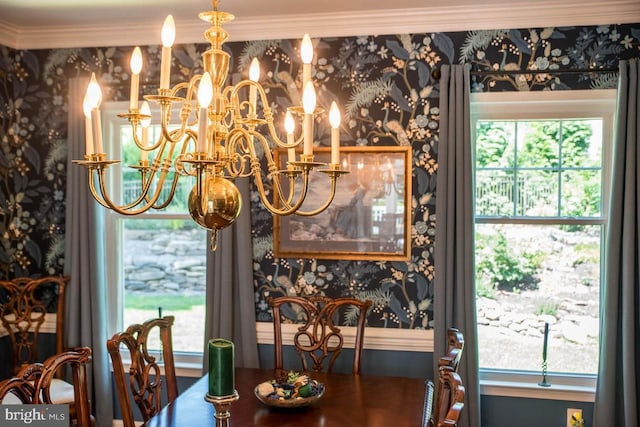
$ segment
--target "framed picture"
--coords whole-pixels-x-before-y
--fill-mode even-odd
[[[338,177],[335,196],[329,207],[321,213],[313,216],[274,216],[274,256],[285,258],[297,257],[326,259],[375,260],[410,260],[411,170],[411,146],[381,147],[358,146],[354,147],[341,147],[340,157],[341,168],[351,172]],[[300,210],[304,212],[310,212],[322,206],[330,195],[330,179],[326,173],[315,170],[310,173],[310,182],[307,197]],[[314,161],[329,163],[331,151],[327,148],[314,148]],[[287,152],[283,150],[276,155],[280,169],[286,169]],[[299,178],[294,187],[300,187]],[[287,195],[288,187],[282,190]]]

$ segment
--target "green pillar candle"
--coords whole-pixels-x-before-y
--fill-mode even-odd
[[[209,358],[209,395],[214,396],[227,396],[233,394],[235,390],[234,346],[233,342],[219,338],[209,340],[208,344]]]

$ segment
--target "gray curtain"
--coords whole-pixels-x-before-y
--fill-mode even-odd
[[[207,257],[205,346],[203,371],[208,372],[208,362],[207,341],[213,338],[223,338],[234,342],[236,367],[259,367],[256,331],[255,304],[255,293],[253,283],[253,264],[250,213],[250,189],[248,177],[234,181],[242,196],[242,209],[239,217],[233,225],[218,232],[218,246],[215,252],[209,251]]]
[[[66,316],[66,346],[88,346],[92,348],[92,362],[89,368],[90,395],[98,427],[111,427],[113,414],[110,366],[106,349],[107,329],[107,296],[103,261],[103,212],[91,196],[87,182],[87,169],[70,162],[75,159],[83,159],[85,153],[84,136],[85,128],[82,108],[84,93],[89,82],[89,78],[71,78],[69,82],[68,143],[66,211],[65,226],[65,258],[64,273],[70,276],[68,291],[69,300]]]
[[[459,373],[465,387],[465,405],[459,427],[475,427],[480,425],[480,402],[478,370],[474,264],[473,187],[473,157],[470,134],[470,84],[469,69],[462,65],[443,65],[441,70],[440,89],[440,126],[438,150],[438,165],[436,189],[436,231],[434,251],[435,282],[434,295],[434,374],[437,375],[438,360],[446,351],[446,330],[450,327],[458,328],[464,335],[465,345],[459,369]]]
[[[640,419],[640,305],[640,178],[638,167],[640,156],[640,131],[638,124],[640,117],[640,88],[639,59],[620,61],[617,104],[608,228],[604,262],[604,289],[602,294],[599,368],[594,413],[594,426],[613,426],[638,427]]]

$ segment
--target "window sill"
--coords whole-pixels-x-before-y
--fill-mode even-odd
[[[178,377],[198,377],[196,378],[202,377],[203,373],[202,366],[202,362],[198,363],[177,362],[175,363],[176,375]]]
[[[579,376],[560,374],[548,375],[547,382],[551,384],[548,388],[538,384],[542,377],[528,373],[511,373],[492,371],[481,371],[480,376],[480,395],[557,400],[584,402],[595,402],[595,394],[596,377],[592,375]]]

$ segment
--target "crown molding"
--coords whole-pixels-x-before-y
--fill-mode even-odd
[[[271,16],[239,18],[224,26],[231,35],[230,41],[282,39],[296,39],[306,32],[315,37],[396,34],[496,29],[553,27],[637,23],[640,15],[640,2],[636,0],[583,1],[543,2],[530,0],[515,4],[503,4],[401,9],[378,10],[353,12]],[[113,46],[155,45],[160,43],[158,32],[159,24],[155,22],[140,22],[135,25],[124,23],[120,25],[89,25],[81,26],[20,28],[0,21],[0,44],[18,49],[36,49]],[[203,33],[207,25],[195,19],[193,24],[181,25],[178,29],[176,43],[204,43]]]
[[[17,39],[18,29],[0,20],[0,45],[16,48],[19,44]]]

